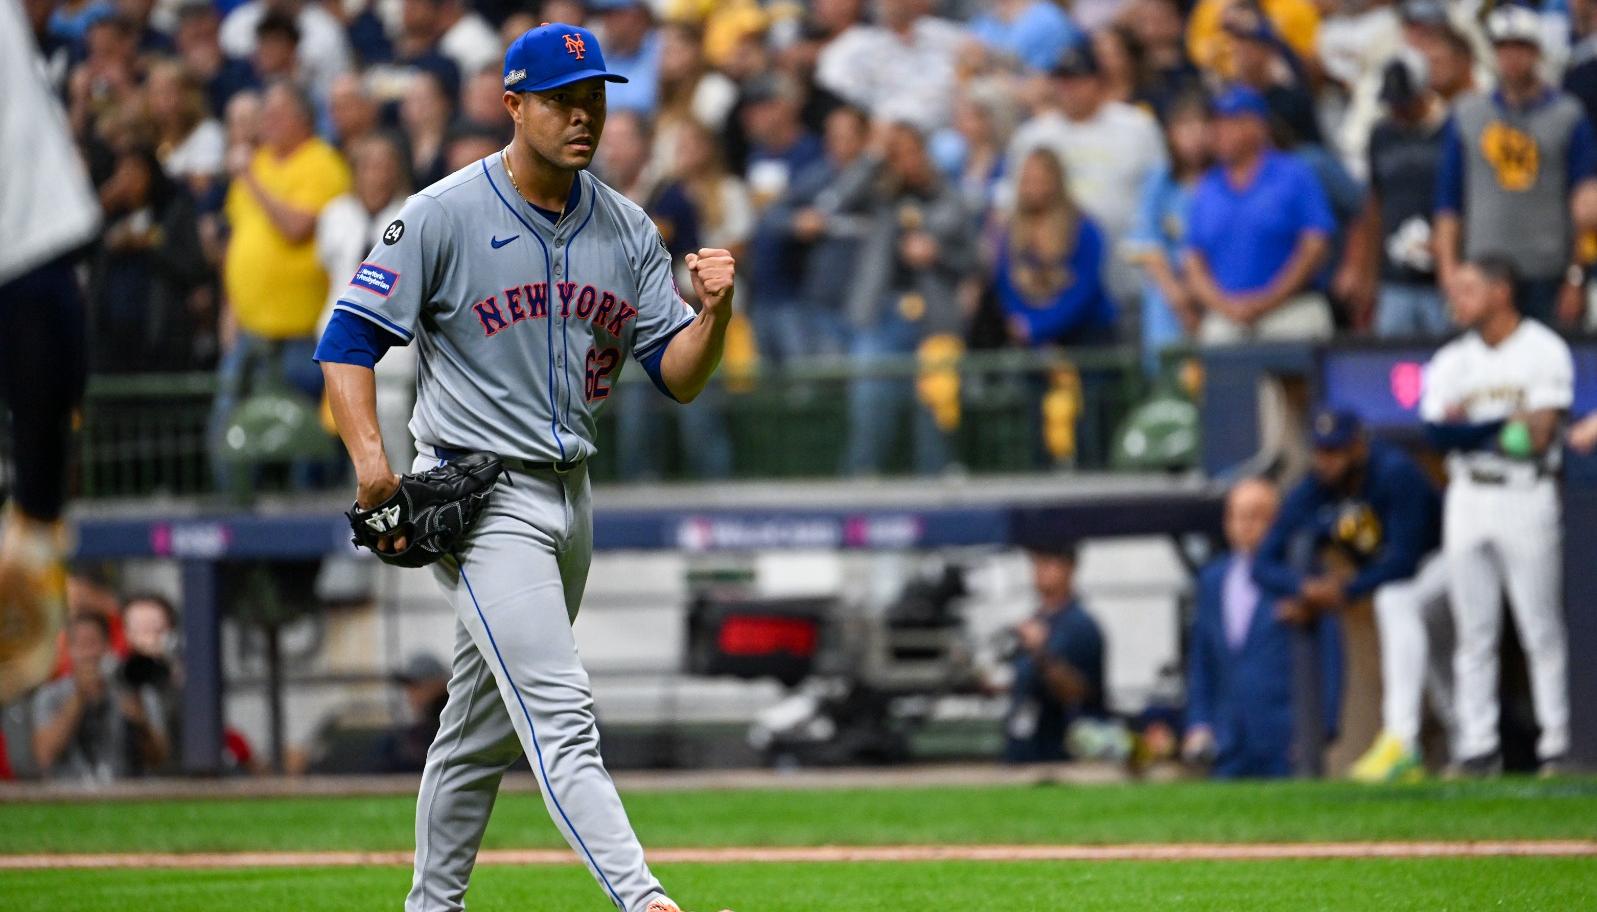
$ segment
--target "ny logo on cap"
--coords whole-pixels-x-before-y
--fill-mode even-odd
[[[574,34],[567,34],[564,36],[565,50],[574,56],[578,61],[584,59],[586,50],[584,40],[580,35]]]

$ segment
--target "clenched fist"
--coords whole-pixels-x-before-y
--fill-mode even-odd
[[[724,249],[704,248],[697,253],[686,254],[685,262],[690,272],[694,289],[704,310],[714,312],[731,305],[735,272],[735,262],[730,252]]]

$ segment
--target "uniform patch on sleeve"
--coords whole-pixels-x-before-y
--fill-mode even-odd
[[[349,284],[352,286],[364,288],[386,298],[390,295],[400,277],[398,273],[377,265],[369,263],[361,263]]]

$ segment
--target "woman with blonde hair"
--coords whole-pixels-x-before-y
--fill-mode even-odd
[[[1099,226],[1079,209],[1069,192],[1064,165],[1056,155],[1045,149],[1034,150],[1022,162],[1017,180],[1017,201],[1011,218],[999,241],[992,288],[1014,342],[1023,346],[1074,345],[1113,341],[1115,311],[1104,285],[1105,238]]]
[[[145,105],[156,133],[156,154],[167,176],[184,183],[196,199],[202,198],[225,169],[227,139],[224,127],[209,114],[203,90],[198,80],[176,61],[162,61],[151,66],[144,89]]]

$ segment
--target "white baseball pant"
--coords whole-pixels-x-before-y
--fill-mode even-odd
[[[610,900],[623,912],[642,912],[650,900],[665,894],[652,874],[601,757],[589,681],[578,654],[571,626],[579,607],[591,559],[592,536],[590,490],[585,466],[567,473],[518,471],[499,485],[455,561],[434,563],[434,574],[455,608],[457,619],[452,675],[437,737],[428,752],[417,802],[415,870],[405,912],[459,912],[504,771],[525,753],[551,819]],[[416,460],[417,471],[432,467],[438,460],[422,454]]]
[[[1557,485],[1549,478],[1485,485],[1466,476],[1451,480],[1445,498],[1444,545],[1457,641],[1454,664],[1459,729],[1455,751],[1459,760],[1490,754],[1499,748],[1499,651],[1502,617],[1501,593],[1506,586],[1513,616],[1527,660],[1534,708],[1540,731],[1537,752],[1543,759],[1565,754],[1569,743],[1566,641],[1562,601],[1561,513]]]
[[[1401,739],[1411,751],[1417,751],[1421,724],[1422,702],[1428,690],[1432,698],[1432,706],[1451,736],[1455,731],[1450,653],[1440,651],[1450,643],[1447,591],[1448,587],[1447,564],[1440,550],[1423,559],[1413,577],[1379,586],[1372,597],[1379,640],[1383,693],[1382,716],[1383,730]]]

